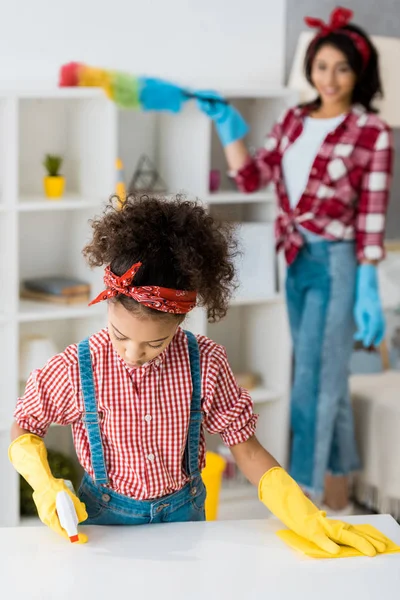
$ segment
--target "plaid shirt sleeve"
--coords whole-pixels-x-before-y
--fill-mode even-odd
[[[20,427],[43,438],[51,424],[69,425],[80,417],[75,400],[75,391],[69,375],[69,368],[61,355],[57,355],[47,362],[45,366],[32,372],[26,385],[24,396],[18,399],[14,415],[15,419]]]
[[[263,149],[262,147],[256,152],[255,157],[251,157],[245,165],[234,175],[238,189],[243,192],[248,193],[254,192],[270,183],[273,177],[273,167],[280,162],[280,146],[283,133],[283,125],[290,113],[285,112],[275,124],[271,132],[266,138]]]
[[[255,434],[258,416],[253,413],[253,403],[248,391],[238,386],[228,362],[226,352],[223,347],[217,345],[206,361],[205,386],[203,402],[204,422],[206,430],[212,434],[219,433],[225,445],[230,446],[245,442]]]
[[[369,166],[362,179],[355,226],[357,253],[358,261],[369,260],[380,260],[384,258],[384,242],[386,214],[389,198],[389,194],[393,165],[393,142],[391,129],[386,127],[378,133],[374,144]]]

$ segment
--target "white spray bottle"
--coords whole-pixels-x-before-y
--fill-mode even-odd
[[[61,527],[66,531],[69,538],[72,543],[79,541],[78,530],[78,519],[72,499],[66,491],[62,491],[57,493],[56,502],[56,508]]]

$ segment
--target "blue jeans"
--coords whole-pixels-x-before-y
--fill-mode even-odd
[[[80,376],[85,411],[84,420],[87,431],[94,474],[94,480],[85,473],[77,495],[86,506],[88,517],[84,525],[139,525],[149,523],[193,521],[204,521],[206,490],[199,469],[199,460],[200,438],[202,423],[201,396],[201,379],[199,349],[196,337],[190,332],[186,332],[187,336],[192,383],[192,395],[189,426],[182,467],[190,479],[183,488],[172,494],[152,500],[141,501],[118,493],[110,488],[101,435],[88,338],[78,344],[78,353]]]
[[[355,281],[357,264],[353,242],[334,242],[323,241],[305,244],[294,263],[288,269],[286,288],[289,318],[294,350],[294,374],[291,401],[291,424],[292,436],[290,474],[317,501],[323,496],[325,474],[329,472],[335,475],[346,475],[358,469],[359,462],[355,441],[353,419],[348,387],[349,365],[352,352],[354,330],[353,309],[355,298]]]

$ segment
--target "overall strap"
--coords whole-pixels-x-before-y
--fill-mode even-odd
[[[97,484],[107,484],[108,480],[104,457],[104,454],[99,423],[99,416],[97,406],[89,342],[89,337],[78,344],[78,355],[80,378],[84,404],[84,412],[83,421],[87,431],[91,457],[92,466],[94,473],[94,479]]]
[[[185,331],[188,341],[188,345],[192,385],[192,394],[189,429],[184,457],[184,463],[187,473],[191,479],[200,476],[199,465],[200,442],[202,422],[201,397],[201,380],[200,357],[198,343],[195,335],[189,331]]]

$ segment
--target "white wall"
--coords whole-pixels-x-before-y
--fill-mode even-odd
[[[74,60],[95,65],[130,71],[136,74],[153,74],[196,85],[228,86],[270,84],[278,84],[283,81],[284,61],[286,0],[103,0],[53,0],[9,0],[2,2],[0,28],[0,85],[13,81],[41,80],[56,83],[59,65]]]

